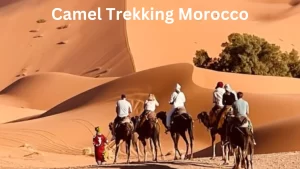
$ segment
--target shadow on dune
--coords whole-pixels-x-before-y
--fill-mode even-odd
[[[272,13],[267,13],[258,15],[256,18],[259,22],[260,21],[270,22],[286,19],[290,17],[292,17],[298,14],[299,14],[300,10],[300,6],[298,4],[293,6],[292,6],[287,9],[281,11],[277,11]]]
[[[17,2],[22,1],[20,0],[1,0],[0,3],[0,8],[11,4]]]
[[[126,164],[122,165],[118,164],[119,165],[105,165],[100,167],[98,166],[94,166],[90,168],[106,168],[110,169],[111,168],[128,169],[133,169],[131,168],[140,169],[154,169],[152,168],[159,169],[176,169],[176,168],[164,165],[156,164],[152,164],[136,165]]]

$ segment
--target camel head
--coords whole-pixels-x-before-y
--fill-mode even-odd
[[[139,117],[140,116],[134,116],[130,118],[132,119],[131,120],[134,125],[135,125]]]
[[[112,132],[113,126],[113,122],[110,122],[108,126],[110,131]]]
[[[161,111],[157,113],[156,116],[158,120],[159,118],[162,122],[165,127],[166,125],[166,119],[167,115],[166,117],[167,113],[166,111]]]
[[[200,124],[202,122],[208,129],[209,125],[209,116],[207,112],[205,111],[203,111],[197,115],[197,118],[199,121]]]
[[[165,111],[161,111],[157,113],[156,116],[157,118],[162,120],[166,120],[166,112]]]

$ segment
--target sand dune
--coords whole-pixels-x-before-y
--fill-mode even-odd
[[[107,124],[115,118],[115,103],[122,93],[126,94],[133,107],[133,115],[138,115],[142,110],[144,101],[149,93],[154,93],[160,104],[157,111],[169,109],[169,97],[176,83],[180,83],[187,99],[186,107],[195,120],[200,111],[208,111],[212,106],[212,91],[218,81],[231,84],[234,90],[245,92],[245,99],[250,103],[250,117],[255,127],[257,143],[255,153],[275,153],[300,150],[297,141],[300,137],[297,133],[299,120],[299,102],[300,96],[299,79],[277,77],[257,76],[218,72],[196,68],[191,64],[196,49],[206,49],[211,56],[218,56],[221,50],[220,44],[227,40],[227,36],[233,32],[243,32],[255,34],[281,46],[284,50],[299,49],[298,31],[299,6],[291,7],[286,0],[271,1],[265,0],[245,1],[237,0],[223,1],[184,1],[180,2],[166,1],[120,1],[116,2],[91,0],[85,3],[78,0],[48,0],[43,2],[36,0],[24,1],[0,1],[0,19],[4,24],[0,28],[0,34],[3,40],[0,45],[6,47],[0,50],[0,70],[1,74],[0,91],[0,146],[4,148],[0,155],[0,164],[9,167],[21,167],[15,163],[21,162],[24,166],[35,167],[66,167],[93,163],[93,158],[80,156],[83,150],[92,146],[91,141],[95,126],[100,126],[104,134],[110,138]],[[198,10],[249,10],[249,21],[176,21],[171,26],[161,21],[125,21],[100,21],[55,21],[51,19],[51,10],[55,7],[71,10],[88,10],[95,9],[99,6],[130,10],[134,7],[154,7],[162,10],[193,7]],[[195,121],[194,127],[195,141],[195,157],[207,157],[211,155],[210,137],[203,125]],[[267,158],[271,160],[258,166],[262,168],[278,168],[284,165],[272,162],[284,155],[255,156],[256,161]],[[172,152],[173,146],[170,136],[161,132],[163,153]],[[197,162],[182,165],[201,167],[220,167],[218,162],[201,159]],[[284,168],[295,167],[293,163],[300,160],[287,154],[283,159],[293,164]],[[34,151],[23,150],[20,146],[29,144]],[[184,141],[180,140],[180,150],[184,149]],[[160,167],[178,167],[175,163]],[[45,19],[46,23],[36,23],[40,19]],[[63,157],[69,163],[62,164]],[[64,41],[63,45],[56,44]],[[293,160],[287,160],[291,156]],[[172,155],[166,158],[171,159]]]
[[[71,1],[65,0],[58,3],[54,0],[43,1],[35,0],[28,1],[22,1],[4,8],[0,10],[1,16],[1,21],[7,24],[0,27],[0,35],[4,40],[0,45],[5,47],[0,51],[1,59],[0,71],[7,73],[2,78],[0,88],[3,88],[16,79],[19,74],[29,75],[38,72],[63,72],[91,77],[106,76],[122,76],[134,72],[134,68],[132,62],[130,52],[127,44],[125,22],[123,21],[108,21],[107,19],[100,21],[55,21],[52,19],[51,10],[58,6],[65,10],[88,10],[95,9],[100,6],[104,8],[107,7],[114,7],[118,9],[124,9],[125,6],[123,1],[118,3],[107,1],[108,2],[93,0],[83,5],[80,0]],[[56,28],[67,24],[71,25],[66,29],[60,30]],[[59,41],[68,41],[67,45],[56,45]],[[45,19],[46,23],[36,23],[40,19]],[[42,38],[32,38],[37,35],[42,35]],[[107,13],[103,13],[103,18],[107,18]],[[35,33],[29,32],[36,29]],[[21,11],[29,11],[25,13]],[[4,13],[10,15],[3,15]]]
[[[34,75],[29,76],[19,79],[1,91],[0,100],[2,104],[6,104],[11,106],[20,107],[24,107],[34,109],[47,110],[77,94],[81,93],[83,90],[87,90],[101,84],[110,81],[116,78],[89,78],[59,73],[39,73]]]
[[[268,4],[248,1],[232,0],[224,2],[216,1],[184,1],[176,3],[172,1],[149,1],[141,3],[137,0],[128,1],[128,8],[136,7],[140,9],[145,6],[152,6],[159,10],[168,10],[175,9],[175,18],[178,18],[176,13],[177,9],[182,7],[186,9],[191,7],[195,10],[216,10],[220,11],[225,10],[247,10],[250,18],[246,21],[215,21],[211,20],[193,21],[176,21],[171,25],[166,24],[162,21],[128,21],[127,26],[127,30],[129,38],[129,44],[134,57],[134,62],[138,71],[147,69],[153,67],[181,62],[191,63],[196,50],[201,49],[206,49],[211,57],[216,57],[221,51],[221,43],[226,42],[228,34],[235,32],[247,32],[264,38],[271,42],[279,45],[285,50],[289,50],[292,48],[299,50],[299,41],[296,36],[290,35],[297,35],[299,31],[297,24],[300,17],[299,13],[291,11],[300,11],[297,9],[288,11],[291,7],[287,4]],[[273,15],[277,16],[282,15],[283,10],[285,17],[275,22],[267,22],[260,18],[267,15]],[[147,45],[139,42],[146,41]],[[286,15],[294,15],[289,17]],[[162,57],[167,59],[161,59]]]
[[[208,111],[212,105],[210,97],[213,89],[207,89],[200,87],[193,83],[192,78],[194,66],[187,64],[176,64],[152,69],[136,73],[136,74],[114,80],[84,92],[62,103],[42,114],[36,117],[32,120],[26,118],[26,121],[8,124],[3,128],[25,128],[36,129],[37,125],[40,130],[58,134],[60,138],[67,142],[71,142],[74,138],[64,134],[71,128],[83,137],[82,139],[74,141],[69,144],[75,147],[84,147],[90,145],[90,133],[88,130],[92,131],[94,125],[100,125],[104,133],[108,133],[107,126],[109,121],[112,121],[114,117],[114,106],[115,102],[121,93],[126,93],[128,98],[134,107],[134,114],[139,114],[142,110],[142,103],[149,92],[156,94],[158,100],[161,104],[158,110],[169,110],[167,102],[174,86],[177,82],[182,85],[182,89],[185,93],[188,100],[186,106],[189,111],[195,119],[198,112],[205,110]],[[299,95],[277,95],[271,94],[245,93],[245,99],[249,101],[251,112],[250,117],[256,127],[262,126],[266,124],[282,120],[284,114],[288,113],[290,118],[298,114],[298,105]],[[202,124],[195,123],[195,130],[196,145],[199,150],[210,145],[210,139],[206,130]],[[262,145],[256,149],[256,153],[265,153],[264,142],[258,142]],[[76,119],[83,120],[87,128],[75,123]],[[170,141],[170,137],[163,134],[164,142],[161,144],[166,144]],[[47,148],[41,145],[40,149],[46,151],[57,152],[57,150]],[[170,73],[181,68],[181,73],[171,76]],[[162,77],[169,75],[168,79],[164,79],[164,85],[161,85]],[[51,126],[42,126],[42,124],[52,124],[55,123],[55,127]],[[164,146],[164,150],[167,151],[173,146]],[[123,88],[118,88],[119,84],[123,84]],[[262,135],[259,140],[266,139]],[[67,154],[70,150],[64,150]],[[152,79],[149,83],[147,79]],[[257,102],[258,98],[262,101]],[[289,107],[283,106],[288,104]],[[32,140],[27,141],[32,143]],[[286,149],[289,149],[287,145]],[[77,148],[80,154],[79,148]]]

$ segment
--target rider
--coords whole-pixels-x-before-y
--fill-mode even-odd
[[[225,119],[226,114],[230,112],[232,108],[233,103],[237,100],[236,92],[231,89],[229,84],[227,84],[223,87],[225,88],[225,93],[223,95],[222,102],[224,106],[221,111],[221,114],[218,122],[218,126],[217,129],[223,128],[222,127],[223,123]]]
[[[225,90],[230,92],[234,94],[235,96],[235,100],[239,100],[238,99],[236,91],[232,90],[231,86],[229,84],[225,84],[224,88]]]
[[[177,82],[175,89],[176,90],[172,93],[169,103],[170,104],[172,105],[172,109],[167,113],[166,124],[166,128],[167,126],[166,134],[169,130],[170,132],[170,128],[171,118],[172,114],[177,110],[175,109],[181,108],[185,108],[184,104],[186,101],[186,100],[185,96],[183,92],[181,92],[181,87]]]
[[[213,93],[213,100],[214,106],[210,112],[210,126],[211,128],[216,119],[214,119],[214,117],[216,118],[217,117],[217,113],[224,107],[223,102],[223,96],[225,92],[225,89],[223,87],[223,82],[218,82]]]
[[[115,138],[115,131],[114,133],[117,124],[121,121],[120,120],[124,119],[124,118],[129,116],[130,113],[132,113],[132,107],[130,103],[130,102],[127,101],[125,94],[122,94],[121,97],[121,99],[117,101],[116,106],[116,110],[117,116],[114,120],[114,125],[112,134],[113,136],[112,140],[116,139]]]
[[[238,100],[234,102],[233,106],[234,114],[237,116],[243,116],[247,118],[249,123],[250,130],[252,134],[252,137],[254,145],[256,145],[255,138],[254,140],[253,126],[251,122],[249,116],[248,118],[249,112],[249,106],[248,102],[243,99],[243,94],[242,92],[238,92],[237,94]]]
[[[140,116],[137,122],[136,127],[140,124],[139,123],[143,116],[144,116],[151,112],[155,112],[156,107],[160,105],[159,104],[154,95],[155,94],[149,94],[148,99],[145,101],[144,106],[144,110],[142,114]]]

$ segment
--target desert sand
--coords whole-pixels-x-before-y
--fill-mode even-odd
[[[142,110],[144,101],[149,93],[154,93],[160,104],[157,110],[169,110],[168,101],[176,83],[180,84],[187,99],[186,107],[194,119],[200,111],[208,111],[212,106],[212,91],[218,81],[230,84],[234,90],[245,92],[245,99],[250,103],[250,116],[254,126],[256,141],[254,164],[256,169],[279,168],[290,169],[299,168],[300,158],[299,131],[300,127],[299,104],[300,96],[299,79],[247,75],[217,72],[194,67],[192,61],[195,51],[202,48],[207,50],[210,56],[218,56],[221,50],[221,43],[226,41],[229,34],[234,32],[255,34],[281,46],[283,50],[300,49],[299,32],[300,7],[290,5],[288,0],[257,0],[199,1],[195,0],[176,2],[169,0],[162,1],[154,0],[150,1],[126,0],[115,1],[93,0],[86,1],[78,0],[1,0],[0,5],[1,36],[0,65],[1,78],[0,85],[0,168],[96,168],[94,157],[89,154],[93,151],[92,139],[95,126],[100,126],[103,134],[111,139],[107,124],[115,118],[115,103],[124,92],[133,106],[133,114],[137,116]],[[95,10],[99,7],[114,7],[120,10],[153,6],[162,10],[193,7],[198,10],[247,10],[250,18],[246,21],[176,21],[171,26],[161,21],[105,20],[99,21],[54,21],[51,16],[52,9],[58,7],[68,10]],[[222,166],[221,159],[211,160],[211,142],[209,134],[203,125],[195,121],[194,128],[195,142],[194,149],[194,161],[184,161],[172,162],[173,144],[169,135],[161,134],[163,151],[167,160],[154,164],[107,165],[102,168],[128,168],[134,166],[138,168],[230,168],[230,166]],[[124,149],[121,149],[120,162],[124,162]],[[136,153],[132,150],[132,162],[136,162]],[[180,139],[180,149],[184,150],[184,143]],[[111,149],[109,162],[113,161]],[[220,146],[216,154],[220,155]],[[38,19],[46,22],[37,23]],[[82,151],[89,150],[87,154]]]

